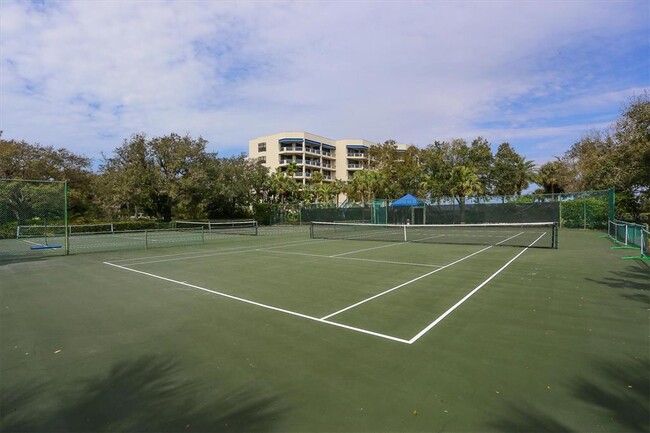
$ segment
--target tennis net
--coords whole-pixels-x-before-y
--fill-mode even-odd
[[[19,225],[16,229],[16,238],[28,238],[48,236],[65,236],[66,232],[71,235],[86,235],[112,233],[115,231],[113,223],[93,223],[95,224],[63,225]]]
[[[252,220],[250,221],[240,221],[218,222],[186,221],[175,221],[174,226],[176,230],[184,230],[189,229],[202,230],[207,234],[220,234],[243,235],[258,235],[258,226],[257,221]]]
[[[496,245],[547,248],[557,248],[557,223],[552,222],[542,223],[525,223],[430,225],[395,225],[365,224],[324,222],[311,222],[310,237],[314,239],[333,239],[387,241],[400,242],[479,245]]]

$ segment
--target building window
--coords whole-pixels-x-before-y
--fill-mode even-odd
[[[258,161],[262,163],[266,163],[266,156],[260,156],[259,158],[258,156]]]
[[[263,143],[258,143],[258,152],[265,152],[266,150],[266,142],[261,142]]]

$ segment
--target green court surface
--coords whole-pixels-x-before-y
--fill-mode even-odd
[[[650,431],[649,357],[650,268],[647,261],[619,259],[630,252],[613,248],[597,231],[562,230],[559,234],[559,249],[310,239],[306,227],[260,230],[259,236],[233,236],[205,244],[60,256],[40,251],[37,259],[0,262],[0,363],[0,431],[149,431],[154,432],[247,431],[310,432],[419,431],[434,432],[559,431],[589,432]]]

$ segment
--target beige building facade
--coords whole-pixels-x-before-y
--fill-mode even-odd
[[[367,167],[369,162],[368,151],[375,143],[361,139],[348,139],[336,140],[301,131],[287,131],[255,138],[249,141],[249,158],[260,160],[272,173],[279,169],[285,171],[290,164],[294,163],[297,168],[294,178],[301,183],[308,183],[314,173],[320,171],[323,175],[324,182],[333,182],[338,179],[348,181],[353,177],[354,173]]]

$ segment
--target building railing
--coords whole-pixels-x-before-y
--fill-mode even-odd
[[[301,152],[303,151],[303,147],[301,146],[281,146],[280,148],[280,152]]]

